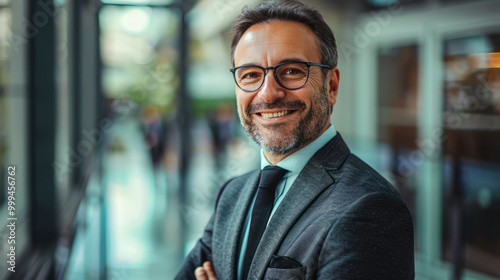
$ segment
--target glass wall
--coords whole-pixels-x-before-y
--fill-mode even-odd
[[[25,59],[25,52],[27,47],[25,30],[22,28],[20,19],[23,15],[24,1],[17,1],[1,0],[0,5],[0,169],[0,218],[5,224],[8,218],[16,218],[16,220],[9,220],[16,223],[15,236],[15,252],[18,264],[19,257],[27,251],[29,243],[29,220],[30,215],[29,196],[29,165],[27,160],[27,133],[28,129],[27,120],[27,104],[26,89],[27,83]],[[5,254],[9,253],[8,237],[12,234],[8,227],[3,227],[0,231],[1,248]],[[0,265],[0,277],[7,273],[9,265],[4,254],[3,261]],[[9,167],[15,167],[15,173],[8,174]],[[15,200],[7,198],[11,195]],[[16,183],[11,185],[7,182]]]
[[[384,174],[398,189],[403,196],[415,221],[417,220],[416,203],[416,194],[417,190],[416,179],[416,170],[419,166],[415,161],[415,150],[419,149],[417,143],[418,131],[419,65],[418,46],[413,45],[389,47],[378,50],[378,106],[378,139],[382,146],[381,169]],[[418,235],[415,241],[418,248]]]
[[[176,118],[179,109],[178,104],[180,78],[179,73],[181,18],[181,12],[177,6],[167,6],[171,1],[156,1],[136,3],[141,5],[126,6],[133,1],[120,1],[121,5],[107,5],[108,1],[103,1],[104,5],[99,12],[100,46],[102,64],[101,73],[103,92],[105,100],[105,114],[111,128],[105,135],[106,141],[103,159],[104,167],[104,177],[103,188],[107,205],[108,271],[110,276],[123,275],[134,278],[136,274],[149,270],[147,277],[164,277],[171,278],[181,258],[182,244],[174,242],[181,236],[180,215],[176,205],[179,175],[179,136]],[[148,4],[159,5],[154,7],[146,6]]]
[[[443,233],[443,258],[451,262],[453,253],[457,248],[457,240],[464,242],[464,253],[465,267],[490,275],[500,277],[500,215],[500,133],[500,33],[485,33],[479,35],[450,39],[444,41],[444,53],[443,60],[445,68],[444,93],[444,124],[446,141],[443,146],[444,168]]]
[[[352,40],[358,49],[354,72],[363,79],[355,89],[356,103],[351,107],[364,109],[356,111],[356,130],[361,138],[377,140],[369,151],[360,154],[396,186],[406,201],[414,218],[416,244],[416,279],[499,279],[499,235],[498,222],[500,218],[500,176],[500,124],[499,19],[496,12],[500,3],[496,1],[437,1],[430,5],[428,0],[420,4],[420,8],[403,5],[399,10],[391,10],[388,1],[375,11],[367,11],[357,23]],[[368,27],[379,27],[368,34]],[[365,27],[366,37],[358,34]],[[386,22],[380,21],[382,14]]]
[[[69,37],[71,25],[69,23],[68,13],[69,7],[68,1],[56,1],[57,5],[55,8],[56,38],[56,77],[57,97],[56,101],[57,111],[56,123],[57,127],[56,132],[56,141],[55,160],[54,169],[57,187],[58,202],[62,207],[67,200],[71,190],[71,176],[73,172],[69,165],[70,160],[71,140],[71,124],[73,120],[71,101],[70,80],[70,76],[72,72],[70,69],[69,47],[70,41]]]
[[[10,45],[11,31],[11,10],[7,7],[0,7],[0,169],[1,167],[0,176],[0,186],[2,186],[0,193],[0,205],[2,205],[5,200],[6,194],[6,176],[7,164],[6,160],[7,144],[7,128],[6,128],[8,120],[7,115],[7,96],[8,66],[9,54],[11,51]],[[0,5],[5,4],[0,1]]]

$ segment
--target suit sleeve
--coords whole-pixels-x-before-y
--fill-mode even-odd
[[[231,180],[229,180],[223,184],[219,191],[216,202],[216,206],[215,211],[204,230],[203,236],[198,240],[193,248],[190,252],[186,257],[182,266],[179,272],[175,278],[179,280],[196,279],[194,273],[195,269],[200,266],[206,261],[212,261],[212,238],[214,225],[214,221],[217,213],[217,207],[219,202],[226,187]]]
[[[414,258],[413,225],[411,216],[400,195],[383,193],[365,195],[352,204],[330,230],[321,250],[318,262],[319,267],[317,279],[414,279]]]

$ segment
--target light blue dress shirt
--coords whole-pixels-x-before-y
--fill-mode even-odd
[[[314,154],[331,140],[337,133],[333,124],[331,124],[329,128],[319,137],[309,144],[283,159],[275,165],[288,170],[288,171],[279,183],[276,189],[275,200],[271,215],[268,221],[268,223],[288,191],[297,178],[299,174]],[[255,195],[245,221],[245,229],[238,261],[237,273],[238,279],[242,279],[241,275],[243,268],[243,263],[246,250],[251,220],[251,215],[256,197]],[[262,149],[261,150],[261,170],[268,165],[272,165],[266,158]]]

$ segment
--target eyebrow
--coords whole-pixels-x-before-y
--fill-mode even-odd
[[[292,58],[286,58],[279,61],[278,64],[284,63],[287,62],[307,62],[303,59],[295,57],[290,57]]]
[[[307,62],[304,59],[296,57],[288,57],[290,58],[285,58],[279,61],[276,65],[283,63],[290,62]],[[249,62],[238,66],[236,67],[249,66],[261,66],[258,64],[253,62]],[[263,67],[262,65],[261,67]]]

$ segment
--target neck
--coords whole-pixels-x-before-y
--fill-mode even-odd
[[[295,152],[296,150],[293,151],[286,154],[274,154],[264,150],[264,154],[266,158],[272,165],[276,165],[279,162],[285,158],[289,155]]]

